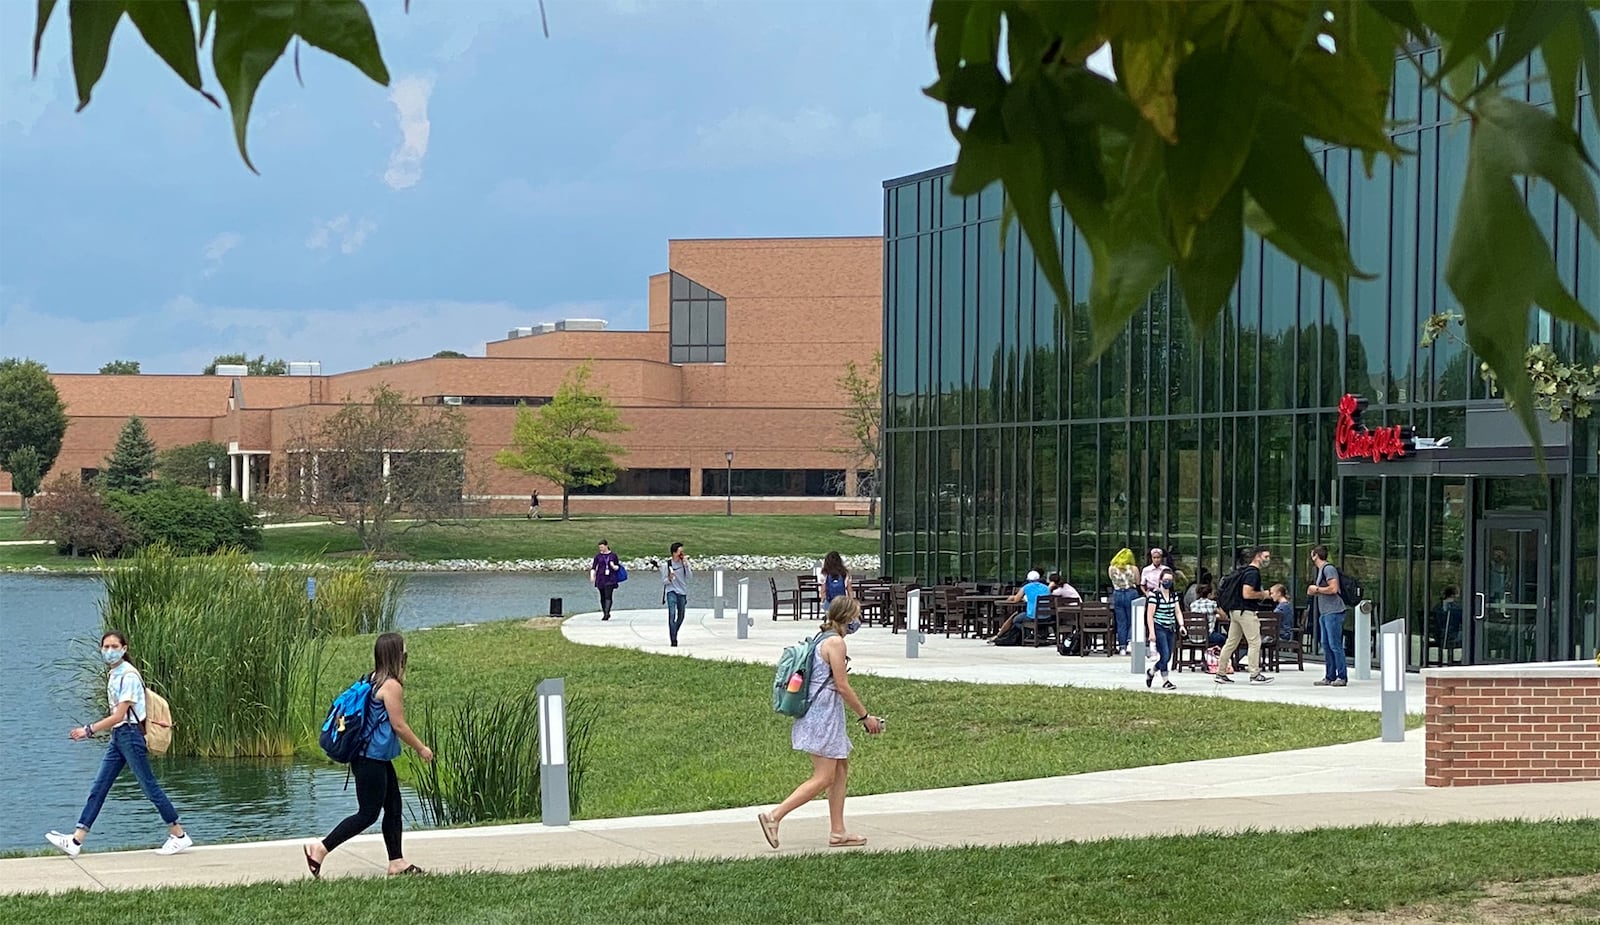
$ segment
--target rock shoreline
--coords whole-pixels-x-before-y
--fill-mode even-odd
[[[592,563],[592,558],[568,558],[495,560],[453,559],[431,561],[379,560],[373,564],[376,570],[412,573],[446,573],[586,572]],[[820,557],[794,556],[750,556],[726,555],[691,558],[692,564],[697,571],[710,571],[720,568],[730,572],[806,572],[818,567]],[[45,575],[56,574],[96,574],[125,566],[114,565],[104,568],[87,565],[55,568],[38,565],[0,568],[0,573]],[[878,574],[879,556],[867,554],[843,557],[847,566],[855,574]],[[283,564],[254,563],[253,568],[264,569],[338,565],[341,560],[327,559]],[[624,564],[632,573],[650,571],[650,557],[636,557],[624,560]]]

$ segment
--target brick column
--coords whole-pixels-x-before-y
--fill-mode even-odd
[[[1600,780],[1600,669],[1592,662],[1557,663],[1424,670],[1426,723],[1425,778],[1428,786],[1463,786],[1510,783]]]

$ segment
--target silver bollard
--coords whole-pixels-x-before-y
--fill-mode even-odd
[[[737,598],[736,627],[738,639],[747,639],[752,621],[749,615],[749,578],[739,578],[737,589]]]
[[[725,604],[724,599],[724,570],[720,568],[714,570],[713,579],[714,619],[719,620],[724,619]]]
[[[1381,626],[1380,644],[1382,687],[1380,694],[1382,742],[1403,742],[1405,737],[1406,696],[1405,691],[1406,662],[1404,621],[1397,619]]]
[[[1142,676],[1146,670],[1146,651],[1148,643],[1146,636],[1146,611],[1149,599],[1140,597],[1131,603],[1132,611],[1130,653],[1132,657],[1130,663],[1131,675]]]
[[[920,629],[920,609],[921,589],[914,589],[907,592],[906,641],[906,658],[915,659],[919,657],[919,645],[926,640]]]
[[[569,775],[566,744],[564,678],[541,680],[536,689],[539,710],[538,719],[540,751],[541,823],[552,826],[566,826],[570,824]]]
[[[1375,615],[1375,606],[1371,600],[1363,600],[1356,605],[1354,647],[1355,677],[1359,680],[1371,680],[1371,630]],[[1338,644],[1343,645],[1342,633]]]
[[[308,601],[314,601],[316,596],[316,578],[313,576],[308,576],[306,580],[306,595]]]

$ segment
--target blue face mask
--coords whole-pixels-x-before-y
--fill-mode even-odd
[[[854,620],[846,624],[846,635],[853,634],[859,630],[862,624],[860,620]]]
[[[101,651],[102,658],[106,664],[113,665],[122,660],[125,654],[125,650],[120,648],[115,649],[106,649]]]

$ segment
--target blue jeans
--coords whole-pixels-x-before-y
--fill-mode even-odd
[[[667,591],[666,598],[669,638],[673,644],[677,644],[679,631],[685,619],[687,598],[685,594]]]
[[[77,826],[88,832],[97,817],[113,784],[125,766],[131,768],[146,797],[154,804],[164,821],[170,826],[179,823],[178,813],[157,782],[149,764],[144,733],[135,725],[123,724],[113,730],[100,768]]]
[[[1158,654],[1158,660],[1154,670],[1163,676],[1167,676],[1173,653],[1176,647],[1177,633],[1177,627],[1167,627],[1158,623],[1155,627],[1155,643]]]
[[[1325,671],[1325,681],[1348,680],[1347,669],[1347,660],[1345,651],[1343,633],[1346,613],[1342,612],[1319,615],[1321,638],[1324,649]]]
[[[1113,591],[1112,599],[1118,648],[1127,647],[1131,639],[1132,619],[1132,604],[1142,596],[1138,589],[1129,588]]]

